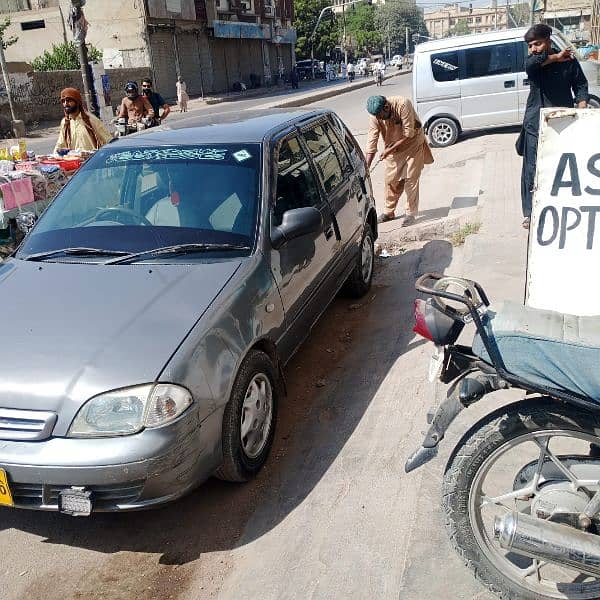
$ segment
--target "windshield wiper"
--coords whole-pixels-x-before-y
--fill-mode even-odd
[[[250,246],[230,244],[200,243],[188,243],[161,247],[146,251],[131,254],[106,261],[102,264],[108,265],[123,264],[138,259],[150,258],[166,254],[172,255],[203,252],[219,250],[229,250],[233,251],[240,250],[251,250]]]
[[[23,257],[22,260],[31,261],[43,260],[60,254],[76,256],[122,256],[129,255],[128,251],[113,250],[82,247],[70,247],[32,254]]]

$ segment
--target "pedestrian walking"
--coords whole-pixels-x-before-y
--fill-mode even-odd
[[[185,82],[179,75],[176,83],[177,99],[180,112],[187,112],[187,108],[189,99],[187,92],[187,86]]]
[[[296,65],[293,65],[291,71],[290,76],[292,89],[298,89],[299,87],[299,77],[297,67]]]
[[[59,136],[53,152],[63,149],[82,151],[94,151],[110,141],[112,137],[100,119],[85,110],[83,99],[79,90],[72,88],[66,88],[61,91],[60,100],[64,113],[64,117],[61,122]]]
[[[348,78],[347,77],[347,69],[348,65],[344,62],[342,62],[341,65],[341,77],[344,79]]]
[[[524,218],[522,224],[524,228],[529,229],[532,207],[532,200],[536,169],[540,114],[540,110],[545,107],[573,107],[574,103],[579,108],[586,108],[589,100],[588,82],[571,49],[554,52],[551,45],[552,28],[543,24],[536,24],[527,31],[524,38],[528,45],[528,56],[526,60],[526,71],[530,87],[523,124],[516,146],[518,154],[523,157],[521,184],[522,209]]]
[[[354,80],[355,76],[355,68],[354,63],[350,62],[347,67],[347,72],[348,80],[351,84]]]
[[[366,109],[369,113],[370,126],[366,150],[366,165],[369,169],[377,153],[379,137],[383,139],[384,149],[380,154],[380,160],[385,160],[385,211],[379,216],[378,223],[395,219],[395,210],[399,199],[405,191],[406,195],[405,217],[401,226],[408,226],[413,224],[419,208],[419,191],[420,177],[425,164],[431,164],[434,160],[421,124],[410,100],[401,96],[387,98],[380,95],[368,97]]]

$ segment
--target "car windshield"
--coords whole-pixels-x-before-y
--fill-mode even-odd
[[[48,258],[58,259],[62,254],[94,255],[96,261],[106,251],[106,256],[142,252],[183,244],[203,246],[205,250],[247,248],[252,246],[255,238],[259,202],[260,144],[211,144],[191,146],[129,147],[105,147],[91,159],[53,201],[24,242],[16,258],[39,257],[48,252]]]

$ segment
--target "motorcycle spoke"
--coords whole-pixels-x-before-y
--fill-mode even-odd
[[[537,437],[533,439],[537,445],[541,448],[544,453],[554,464],[561,472],[571,483],[577,487],[579,487],[579,481],[571,472],[568,468],[563,465],[561,461],[557,458],[549,448],[548,442],[547,441],[544,447],[540,442]]]
[[[532,486],[535,491],[538,491],[539,482],[542,474],[543,467],[549,446],[550,438],[549,436],[545,436],[542,438],[535,438],[537,444],[540,448],[540,456],[539,456],[535,474],[532,482]],[[543,445],[541,444],[541,440],[544,440]]]
[[[481,497],[482,501],[479,507],[483,507],[489,505],[497,505],[502,507],[511,512],[514,509],[507,506],[502,502],[509,500],[523,499],[523,497],[527,497],[532,495],[534,491],[532,487],[530,486],[525,488],[491,498],[484,494]]]

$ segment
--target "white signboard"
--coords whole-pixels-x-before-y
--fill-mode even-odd
[[[538,150],[537,171],[529,242],[526,302],[529,306],[577,315],[600,315],[600,110],[546,109],[542,113]]]

